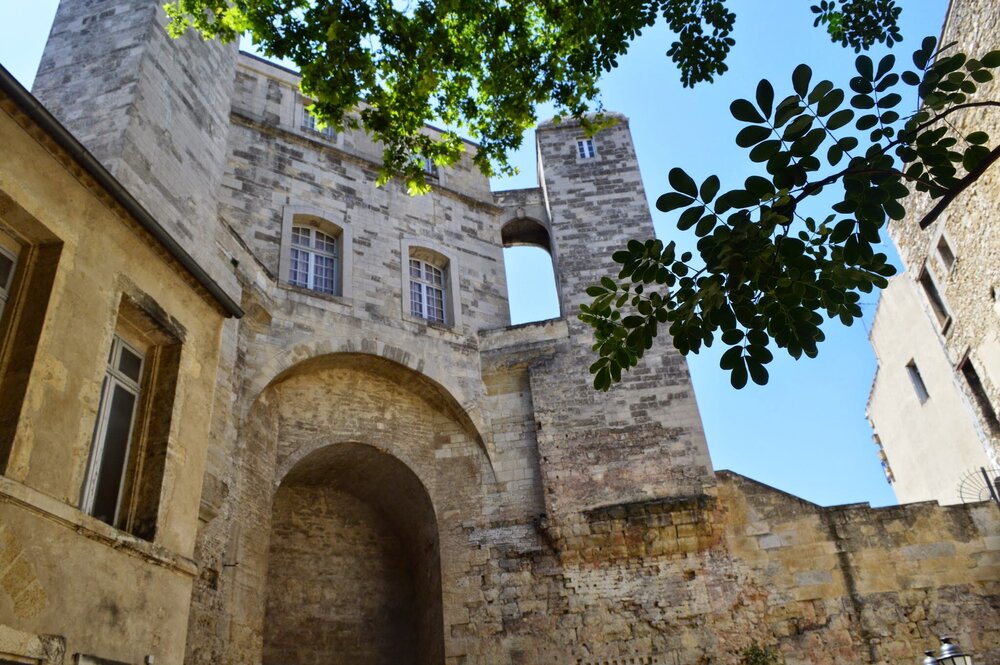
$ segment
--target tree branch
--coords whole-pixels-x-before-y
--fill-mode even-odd
[[[1000,160],[1000,145],[982,159],[976,167],[962,178],[953,189],[940,198],[931,211],[920,220],[919,226],[921,230],[928,228],[944,211],[953,200],[973,183],[994,163]]]

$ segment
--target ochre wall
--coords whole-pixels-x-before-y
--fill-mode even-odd
[[[190,278],[156,243],[25,117],[5,103],[0,118],[5,157],[0,162],[0,223],[43,229],[61,246],[50,296],[5,475],[0,481],[0,559],[0,623],[34,634],[63,636],[68,653],[83,653],[136,662],[149,653],[164,662],[182,661],[191,588],[196,569],[193,554],[211,408],[210,395],[214,387],[221,312],[197,292]],[[123,296],[159,309],[183,340],[155,540],[147,543],[104,524],[77,509],[86,468],[108,354]]]

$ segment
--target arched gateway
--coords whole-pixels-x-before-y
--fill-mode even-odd
[[[439,383],[394,361],[367,354],[341,353],[311,358],[281,373],[261,394],[248,418],[244,441],[276,488],[270,505],[244,506],[243,556],[240,566],[246,584],[264,588],[256,626],[263,640],[262,665],[438,665],[445,660],[445,614],[441,581],[458,562],[442,561],[441,551],[457,551],[464,537],[461,526],[441,516],[481,511],[482,479],[491,472],[481,438],[462,408]],[[249,524],[264,524],[269,516],[269,528],[250,528]]]
[[[304,457],[285,477],[274,499],[267,587],[263,664],[270,665],[336,663],[441,663],[443,646],[439,540],[434,510],[425,487],[408,467],[392,456],[365,444],[345,443],[326,446]]]

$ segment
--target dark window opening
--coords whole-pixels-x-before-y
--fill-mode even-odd
[[[919,282],[925,293],[938,323],[942,328],[942,330],[946,330],[950,321],[950,313],[933,279],[928,271],[925,269],[920,273]]]
[[[970,359],[966,358],[962,363],[959,368],[966,382],[970,392],[989,430],[994,434],[1000,433],[1000,422],[978,374]]]
[[[914,360],[911,360],[906,366],[907,372],[914,389],[921,404],[925,403],[929,398],[929,394],[920,372]]]
[[[955,255],[945,237],[942,235],[939,239],[937,245],[937,251],[942,263],[947,270],[951,270],[956,260]]]

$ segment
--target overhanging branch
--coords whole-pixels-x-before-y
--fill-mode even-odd
[[[969,172],[959,181],[957,185],[940,198],[933,208],[919,222],[920,229],[926,229],[940,216],[953,200],[979,178],[993,164],[1000,158],[1000,146],[997,146],[985,157],[979,163],[973,170]]]

